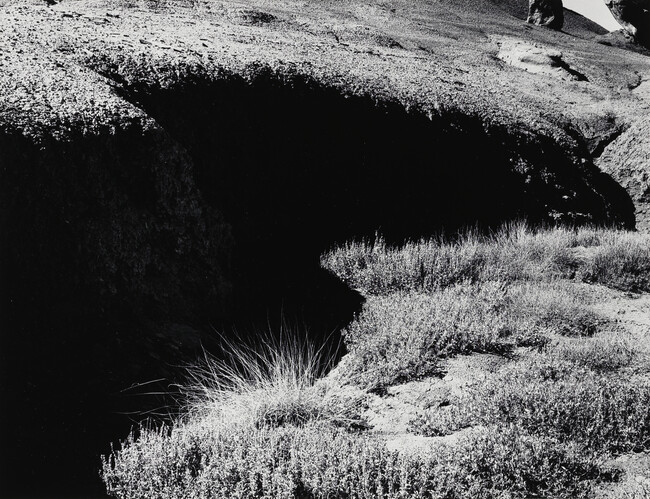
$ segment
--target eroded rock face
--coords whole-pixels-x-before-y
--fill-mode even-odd
[[[562,0],[529,0],[529,11],[527,21],[529,23],[541,26],[545,26],[559,30],[563,27],[564,21],[564,14]]]
[[[650,48],[650,0],[604,0],[615,18],[627,33],[635,39],[639,43]]]
[[[650,229],[650,120],[639,120],[607,146],[597,162],[598,166],[623,186],[630,195],[635,206],[635,214],[637,229],[646,232]]]

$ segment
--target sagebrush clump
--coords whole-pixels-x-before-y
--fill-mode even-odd
[[[406,455],[388,450],[380,439],[367,434],[351,433],[338,428],[313,424],[304,426],[249,428],[226,428],[207,425],[178,426],[142,432],[137,439],[132,437],[116,452],[104,460],[103,476],[110,494],[120,498],[151,497],[179,498],[299,498],[303,497],[332,498],[474,497],[480,499],[508,496],[524,498],[534,494],[563,498],[587,496],[589,482],[601,474],[598,461],[581,454],[575,446],[547,437],[538,437],[502,428],[489,429],[462,440],[457,446],[437,445],[424,455]]]
[[[378,296],[369,295],[360,314],[343,332],[347,347],[350,353],[345,362],[345,372],[348,379],[357,385],[374,390],[434,373],[438,370],[439,360],[455,355],[476,352],[509,353],[522,346],[542,348],[555,335],[571,337],[589,337],[607,325],[607,321],[588,305],[593,298],[586,290],[575,288],[574,283],[558,281],[509,284],[503,281],[482,281],[477,283],[455,284],[432,293],[400,291]]]

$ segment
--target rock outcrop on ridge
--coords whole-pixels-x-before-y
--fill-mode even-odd
[[[527,22],[541,26],[546,26],[558,30],[562,29],[564,22],[564,10],[562,0],[529,0],[529,8]]]
[[[563,32],[527,25],[525,0],[371,1],[227,0],[221,1],[69,0],[50,7],[36,1],[0,3],[0,331],[0,397],[6,406],[4,426],[14,430],[3,440],[2,489],[39,496],[38,483],[63,495],[88,497],[98,491],[95,456],[127,432],[133,421],[121,414],[143,404],[120,393],[127,386],[171,376],[209,340],[210,332],[241,318],[259,323],[292,310],[330,332],[349,321],[359,303],[355,293],[336,284],[318,266],[318,254],[337,243],[382,232],[390,242],[476,224],[488,228],[510,219],[526,217],[535,222],[600,223],[649,229],[647,120],[650,108],[648,52],[633,52],[595,42],[602,28],[567,10]],[[163,388],[146,385],[147,393]]]
[[[635,41],[646,47],[650,48],[650,0],[604,0],[615,18],[621,25],[627,34],[632,37]]]

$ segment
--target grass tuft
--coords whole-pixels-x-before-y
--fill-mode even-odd
[[[186,411],[191,419],[209,420],[215,426],[236,424],[255,427],[276,427],[288,425],[302,425],[317,420],[344,426],[357,423],[358,418],[339,405],[334,395],[329,393],[324,385],[315,386],[316,382],[332,367],[330,359],[336,356],[330,351],[326,357],[324,349],[316,349],[307,338],[291,332],[281,331],[277,337],[270,333],[259,335],[253,344],[242,341],[237,343],[224,339],[220,359],[206,354],[201,362],[189,369],[187,383],[180,389],[184,396]]]

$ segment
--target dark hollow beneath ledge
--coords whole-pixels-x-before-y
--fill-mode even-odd
[[[432,120],[394,104],[379,104],[367,98],[348,98],[306,80],[280,81],[267,74],[250,83],[233,75],[218,82],[194,81],[166,90],[134,85],[123,89],[123,95],[160,122],[165,132],[153,137],[139,130],[123,130],[113,137],[83,138],[69,145],[51,144],[44,151],[15,136],[3,135],[0,180],[2,237],[2,364],[3,438],[2,487],[14,496],[100,497],[99,454],[109,451],[109,443],[124,438],[141,415],[126,416],[122,412],[156,409],[166,398],[132,394],[165,389],[182,375],[180,366],[214,345],[214,328],[228,336],[234,331],[249,338],[268,326],[277,331],[281,320],[305,328],[316,345],[340,342],[340,331],[361,307],[361,297],[319,267],[319,254],[337,244],[381,233],[392,243],[472,225],[488,229],[510,219],[525,218],[534,223],[554,221],[553,212],[566,222],[633,225],[631,204],[618,185],[588,165],[579,167],[555,144],[545,137],[523,139],[506,128],[486,130],[477,119],[454,112]],[[160,378],[166,381],[125,392],[130,385]]]

